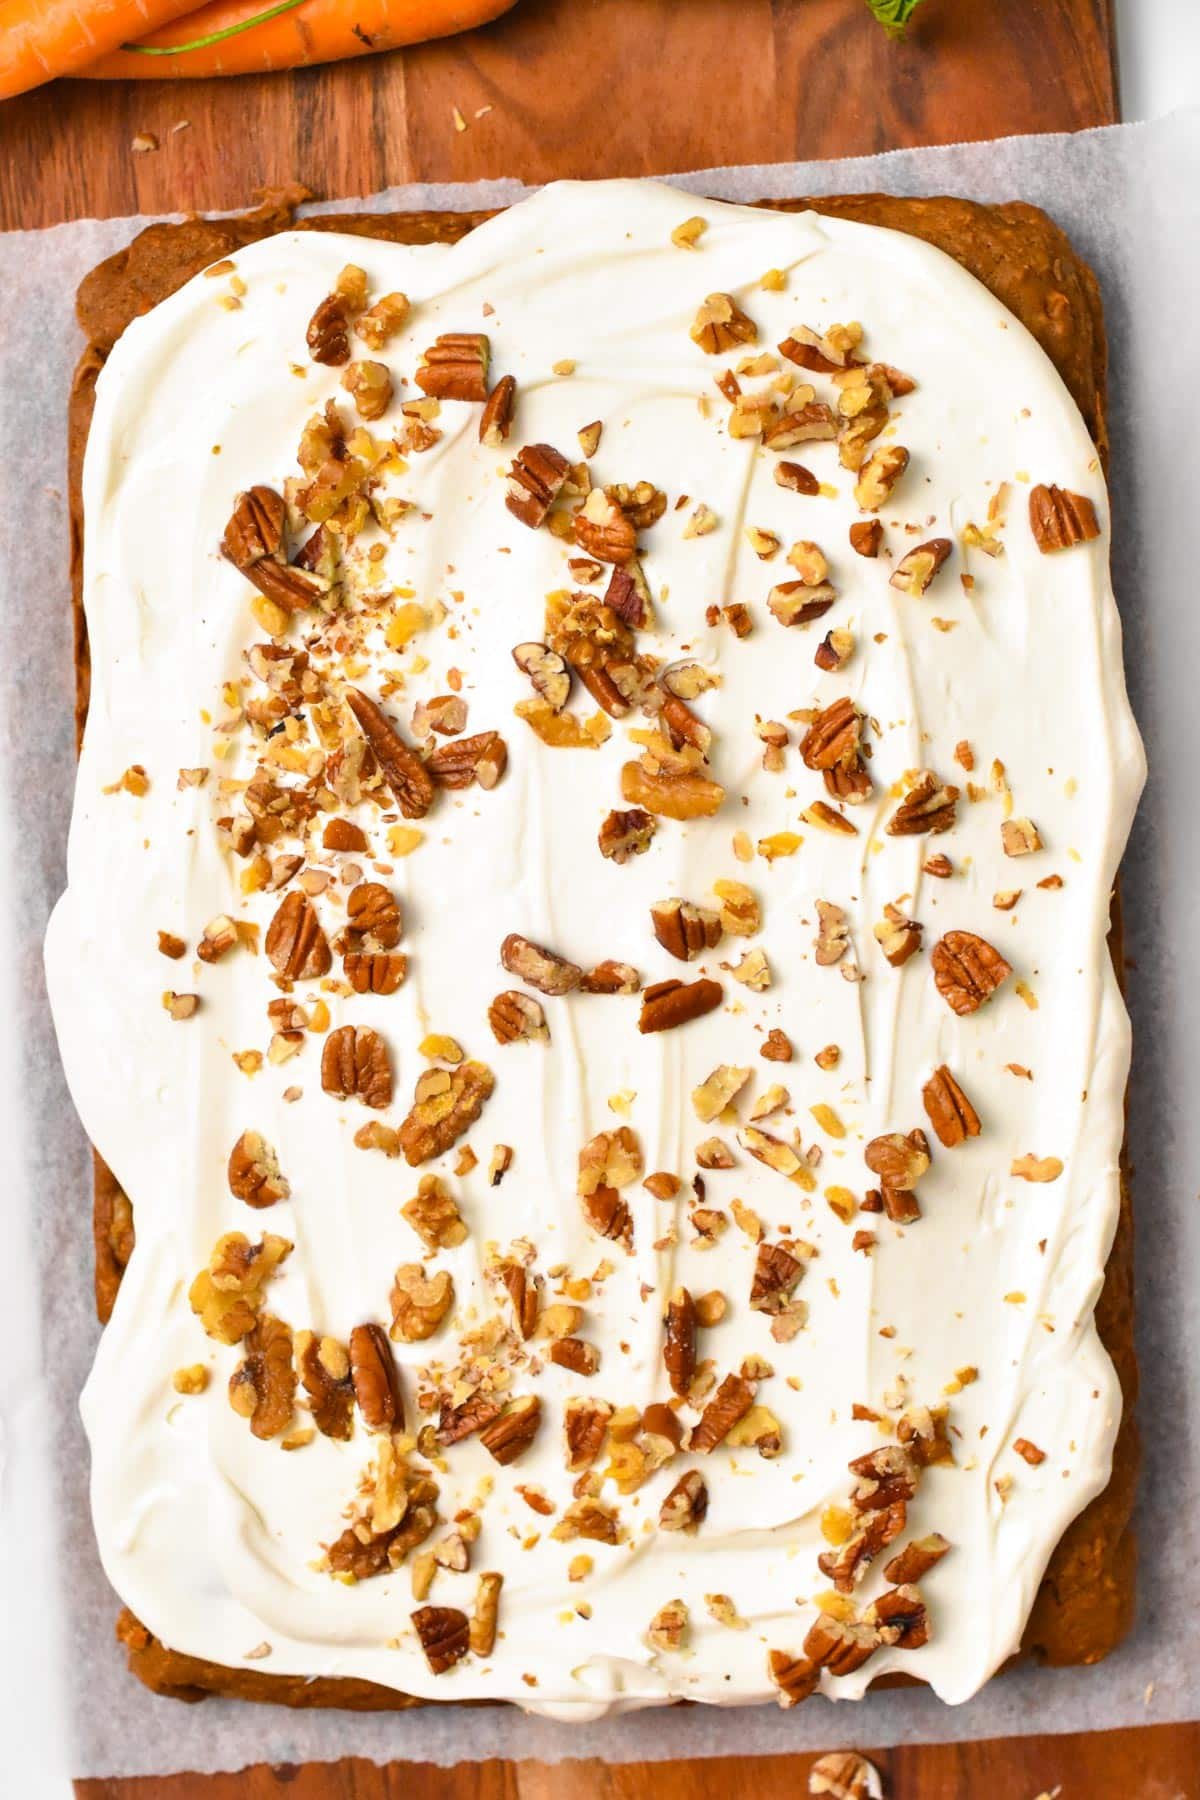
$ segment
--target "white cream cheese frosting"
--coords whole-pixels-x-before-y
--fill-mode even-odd
[[[335,234],[286,232],[238,253],[234,281],[198,277],[124,332],[100,378],[84,473],[85,597],[94,674],[69,844],[69,882],[47,934],[47,976],[66,1071],[85,1129],[131,1198],[138,1240],[83,1398],[100,1553],[119,1595],[168,1646],[237,1669],[355,1677],[437,1700],[493,1697],[573,1718],[681,1697],[725,1705],[769,1699],[768,1650],[798,1653],[830,1581],[816,1567],[854,1458],[889,1440],[852,1410],[947,1404],[955,1461],[926,1469],[902,1538],[940,1531],[952,1548],[921,1583],[931,1641],[914,1651],[884,1645],[859,1672],[820,1685],[850,1699],[894,1669],[922,1677],[949,1703],[968,1699],[1017,1645],[1047,1559],[1070,1520],[1106,1485],[1121,1396],[1092,1317],[1115,1224],[1130,1032],[1106,950],[1109,897],[1143,776],[1108,572],[1107,504],[1094,446],[1058,375],[1033,339],[981,285],[923,241],[838,220],[700,202],[662,185],[553,185],[450,246],[408,247]],[[221,913],[267,926],[280,896],[241,893],[241,864],[215,832],[218,780],[249,776],[258,747],[244,722],[215,755],[222,686],[246,678],[245,651],[261,639],[244,577],[217,552],[236,494],[258,482],[283,490],[305,422],[342,388],[305,350],[306,323],[347,262],[365,267],[373,294],[407,293],[409,321],[380,355],[405,382],[375,435],[398,431],[420,353],[442,332],[487,332],[494,371],[517,378],[516,422],[503,449],[480,445],[477,406],[444,401],[438,442],[393,483],[415,506],[387,537],[377,575],[426,608],[428,627],[356,677],[375,696],[381,667],[405,676],[383,704],[400,725],[458,669],[472,732],[499,729],[510,758],[497,788],[441,794],[412,855],[389,855],[382,824],[362,821],[404,911],[408,980],[390,997],[327,994],[332,1024],[374,1025],[390,1046],[397,1095],[382,1115],[322,1092],[317,1033],[298,1057],[246,1076],[232,1054],[268,1043],[269,963],[241,948],[210,967],[192,960],[203,924]],[[206,1338],[187,1293],[222,1232],[268,1229],[296,1246],[267,1293],[272,1314],[343,1341],[364,1318],[388,1324],[392,1271],[416,1260],[452,1271],[457,1307],[436,1340],[395,1346],[412,1423],[419,1370],[501,1304],[482,1271],[488,1247],[528,1240],[540,1270],[608,1265],[578,1329],[601,1353],[589,1378],[547,1363],[533,1380],[544,1414],[531,1448],[504,1468],[472,1437],[448,1450],[437,1476],[443,1522],[490,1488],[469,1572],[438,1571],[429,1603],[471,1610],[478,1570],[504,1574],[495,1650],[434,1676],[413,1633],[410,1566],[348,1586],[317,1566],[379,1444],[364,1428],[291,1451],[255,1438],[225,1392],[241,1353]],[[545,595],[572,586],[565,543],[505,510],[506,468],[519,446],[544,441],[575,461],[588,422],[604,423],[591,480],[656,483],[668,510],[641,540],[655,618],[638,645],[664,661],[694,659],[721,679],[698,700],[726,801],[712,819],[661,823],[648,851],[620,867],[597,851],[637,713],[595,750],[548,748],[512,710],[531,693],[511,648],[542,637]],[[561,1416],[573,1392],[640,1407],[667,1399],[662,1310],[676,1284],[727,1296],[727,1316],[699,1336],[720,1377],[756,1355],[772,1366],[756,1395],[780,1423],[782,1449],[680,1454],[619,1506],[622,1543],[557,1542],[550,1533],[571,1500]],[[811,498],[775,484],[776,453],[731,435],[713,376],[806,326],[861,320],[865,353],[913,376],[883,440],[911,451],[874,561],[850,550],[855,481],[829,442],[787,450],[824,484]],[[486,1018],[509,931],[589,966],[615,957],[653,981],[715,976],[723,1006],[678,1030],[639,1036],[637,997],[545,998],[550,1044],[494,1044]],[[467,1136],[479,1165],[456,1177],[453,1152],[418,1171],[353,1143],[363,1122],[404,1117],[430,1033],[449,1034],[495,1072],[495,1091]],[[797,715],[848,694],[871,721],[873,791],[842,836],[800,818],[826,790],[800,759]],[[633,1254],[594,1236],[575,1198],[579,1147],[622,1123],[638,1134],[646,1167],[682,1178],[673,1202],[631,1186]],[[778,1081],[790,1100],[763,1128],[822,1150],[810,1192],[746,1155],[731,1123],[700,1124],[688,1096],[719,1063],[753,1069],[736,1109]],[[922,1125],[933,1147],[915,1224],[834,1213],[825,1189],[867,1190],[866,1142]],[[752,887],[764,924],[684,968],[654,942],[648,908],[671,894],[708,906],[720,877]],[[799,1288],[808,1322],[785,1344],[747,1303],[756,1247],[730,1216],[735,1197],[780,1234],[815,1247]],[[935,989],[929,951],[947,929],[979,933],[1014,971],[979,1012],[958,1018]],[[821,624],[785,630],[766,608],[790,543],[820,544],[838,597]],[[1040,554],[1026,519],[1029,483],[1055,483],[1096,502],[1101,535],[1055,555]],[[887,835],[904,776],[925,767],[962,788],[954,830],[939,837]],[[465,1244],[429,1257],[399,1210],[429,1169],[445,1175],[470,1230]],[[227,1188],[229,1148],[250,1127],[274,1144],[292,1195],[254,1213]],[[947,1151],[932,1137],[920,1090],[945,1063],[981,1115],[981,1135]],[[728,292],[758,325],[757,344],[710,357],[688,335],[699,304]],[[706,1175],[706,1204],[730,1218],[715,1248],[698,1247],[688,1217],[697,1142],[716,1133],[736,1166]],[[661,1498],[689,1467],[705,1474],[709,1514],[694,1536],[657,1529]],[[860,982],[814,960],[818,898],[845,909]],[[953,540],[952,557],[920,599],[888,584],[899,556],[935,536]],[[924,947],[901,968],[889,967],[871,931],[890,901],[924,926]],[[686,1647],[656,1651],[645,1639],[652,1615],[677,1598],[691,1614]],[[1044,847],[1017,861],[1003,854],[1004,785]],[[765,772],[756,721],[790,721],[784,770]],[[812,661],[828,627],[854,632],[855,654],[834,674]],[[803,839],[792,854],[741,862],[734,846],[788,831]],[[720,966],[765,949],[772,985],[755,993]],[[999,493],[1001,555],[962,548]],[[161,1004],[166,986],[200,994],[196,1016],[175,1022]],[[213,1373],[205,1393],[177,1395],[172,1373],[201,1362]],[[1022,1156],[1061,1161],[1058,1178],[1031,1183],[1011,1170]],[[705,621],[709,607],[747,607],[750,636]],[[795,1044],[786,1065],[759,1056],[773,1027]],[[745,528],[777,533],[781,554],[760,561]],[[707,222],[693,251],[670,240],[691,213]],[[500,1187],[487,1183],[495,1143],[515,1151]],[[132,764],[147,771],[147,792],[109,791]],[[159,930],[187,940],[185,961],[159,957]],[[684,529],[701,502],[717,519],[705,536]],[[554,1516],[532,1512],[517,1486],[543,1490]],[[923,872],[932,853],[951,858],[949,879]],[[179,770],[209,766],[207,783],[179,786]],[[332,938],[340,901],[315,903]],[[853,1603],[887,1586],[874,1570]]]

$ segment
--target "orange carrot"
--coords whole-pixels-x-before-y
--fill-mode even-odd
[[[189,15],[133,44],[104,57],[81,72],[94,79],[229,75],[284,69],[345,59],[450,34],[484,23],[507,10],[515,0],[211,0]]]
[[[60,75],[75,73],[135,37],[152,31],[194,8],[195,0],[71,0],[0,0],[0,100],[12,96]]]

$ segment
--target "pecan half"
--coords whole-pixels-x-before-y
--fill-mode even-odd
[[[569,1368],[572,1372],[589,1377],[599,1369],[600,1353],[598,1347],[576,1336],[570,1335],[554,1341],[549,1349],[549,1359],[552,1363]]]
[[[337,366],[348,362],[350,354],[349,325],[349,307],[345,296],[336,292],[328,295],[318,304],[307,326],[306,339],[308,348],[313,361],[329,366]]]
[[[940,538],[931,540],[910,550],[896,566],[890,578],[890,585],[912,597],[920,597],[926,592],[937,573],[952,552],[951,540]]]
[[[497,1417],[502,1409],[502,1402],[479,1390],[457,1406],[451,1406],[442,1401],[436,1433],[438,1443],[445,1447],[449,1447],[475,1434]]]
[[[539,1426],[541,1414],[541,1402],[537,1395],[528,1395],[518,1399],[479,1433],[480,1441],[498,1464],[506,1465],[517,1459],[531,1444]]]
[[[1032,488],[1029,499],[1029,514],[1030,526],[1039,550],[1045,555],[1097,537],[1100,529],[1093,502],[1088,498],[1056,486],[1039,484]]]
[[[289,612],[302,610],[316,604],[330,589],[328,576],[287,562],[284,544],[285,507],[281,497],[269,487],[258,486],[238,496],[222,540],[222,553],[259,592]]]
[[[925,769],[905,796],[885,828],[888,835],[900,836],[941,833],[954,827],[959,789],[954,786],[940,783],[934,773]]]
[[[536,693],[543,698],[552,711],[559,713],[569,697],[572,677],[569,666],[561,655],[544,643],[530,641],[516,645],[512,652],[513,660],[528,678]]]
[[[233,1195],[253,1208],[265,1209],[290,1196],[290,1184],[281,1173],[277,1156],[272,1146],[256,1131],[248,1130],[243,1132],[231,1150],[227,1168],[228,1184]]]
[[[730,1374],[725,1377],[705,1407],[690,1436],[689,1449],[694,1453],[707,1454],[719,1445],[736,1424],[748,1413],[754,1402],[755,1388],[740,1375]]]
[[[608,813],[599,830],[598,843],[602,856],[621,865],[647,850],[657,828],[655,818],[641,807],[624,810],[613,810]]]
[[[663,1360],[673,1392],[682,1397],[687,1394],[695,1373],[696,1361],[696,1312],[693,1299],[687,1288],[679,1286],[672,1293],[667,1307],[663,1348]]]
[[[966,1017],[978,1010],[1011,973],[1011,966],[992,945],[974,933],[956,930],[947,932],[934,947],[931,954],[931,963],[937,990],[956,1014]]]
[[[265,1440],[276,1438],[290,1423],[293,1415],[296,1380],[292,1359],[293,1347],[291,1330],[285,1323],[269,1314],[263,1314],[245,1339],[245,1357],[229,1380],[229,1398],[234,1410],[249,1419],[253,1436]]]
[[[436,1069],[427,1071],[417,1081],[413,1105],[399,1129],[399,1141],[409,1166],[416,1166],[447,1151],[475,1122],[494,1087],[494,1077],[485,1064],[468,1060],[450,1071]]]
[[[404,981],[407,971],[407,956],[401,953],[376,953],[348,952],[343,959],[343,972],[354,991],[361,994],[370,993],[386,996],[395,992]]]
[[[386,1043],[372,1028],[346,1025],[334,1030],[326,1040],[322,1054],[321,1075],[323,1090],[340,1099],[358,1098],[370,1109],[383,1110],[391,1104],[393,1088],[392,1070]]]
[[[470,1647],[470,1622],[466,1614],[456,1608],[437,1606],[422,1606],[412,1613],[411,1620],[431,1672],[436,1676],[447,1672],[467,1655]]]
[[[438,785],[453,790],[466,788],[477,782],[485,790],[494,789],[506,770],[508,753],[505,741],[498,731],[488,730],[438,747],[430,755],[426,766]]]
[[[706,977],[691,983],[669,980],[652,985],[644,990],[639,1021],[639,1032],[646,1034],[677,1028],[712,1011],[722,1003],[723,989],[719,983]]]
[[[404,1429],[404,1411],[398,1373],[388,1338],[382,1327],[374,1322],[353,1327],[349,1342],[350,1374],[355,1396],[365,1424],[370,1430],[391,1432]]]
[[[479,424],[479,441],[488,448],[499,448],[509,437],[515,412],[516,382],[512,375],[505,375],[498,380],[487,397]]]
[[[540,1003],[531,996],[516,990],[505,990],[495,996],[488,1008],[488,1020],[497,1043],[508,1044],[523,1041],[549,1042],[549,1034],[544,1011]]]
[[[898,1586],[910,1585],[918,1581],[944,1557],[951,1547],[947,1539],[939,1533],[935,1532],[912,1541],[890,1559],[883,1569],[884,1577]]]
[[[306,1331],[297,1334],[295,1341],[296,1359],[301,1381],[308,1395],[313,1419],[322,1436],[338,1441],[347,1441],[352,1434],[354,1393],[347,1350],[335,1339]]]
[[[373,700],[359,690],[351,687],[346,694],[347,703],[375,757],[381,772],[403,815],[411,820],[425,816],[433,800],[434,784],[429,772],[419,757],[402,739]]]
[[[769,1674],[778,1691],[779,1706],[789,1708],[802,1702],[814,1693],[819,1681],[820,1667],[806,1656],[794,1657],[783,1651],[771,1650],[768,1656]]]
[[[715,293],[708,296],[698,310],[689,331],[690,338],[707,354],[720,354],[741,344],[756,342],[758,333],[756,325],[727,293]]]
[[[265,941],[265,953],[281,976],[289,980],[314,979],[325,975],[331,967],[332,959],[329,944],[311,900],[300,889],[294,889],[285,896],[268,926]]]
[[[427,394],[440,399],[484,403],[488,396],[487,380],[490,358],[490,344],[486,335],[478,333],[443,333],[434,344],[422,353],[422,361],[415,373],[416,384]]]
[[[669,899],[653,903],[650,910],[651,922],[656,939],[667,952],[678,960],[691,961],[719,944],[724,930],[720,913],[677,899]]]
[[[855,1672],[864,1665],[880,1646],[881,1640],[874,1627],[844,1621],[827,1613],[821,1613],[809,1630],[804,1641],[805,1657],[819,1669],[825,1666],[833,1676],[844,1676]]]
[[[565,481],[569,468],[568,461],[549,444],[527,445],[518,451],[509,471],[506,501],[507,509],[524,524],[535,530],[543,524]]]
[[[800,745],[802,759],[808,768],[819,771],[852,767],[858,759],[861,741],[862,718],[852,701],[844,695],[818,712],[810,724]]]
[[[500,960],[505,970],[546,995],[561,996],[579,989],[583,978],[582,968],[517,933],[509,933],[501,945]]]
[[[396,1269],[390,1296],[393,1318],[390,1337],[409,1343],[423,1341],[434,1335],[450,1310],[454,1299],[453,1278],[444,1269],[429,1275],[421,1264],[405,1264]]]
[[[979,1117],[959,1084],[944,1063],[936,1069],[921,1089],[924,1106],[937,1137],[944,1147],[950,1148],[961,1144],[969,1137],[979,1136],[981,1127]]]

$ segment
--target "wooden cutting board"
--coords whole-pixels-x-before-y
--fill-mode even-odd
[[[1119,117],[1109,0],[926,0],[906,43],[890,43],[858,0],[519,0],[514,12],[479,33],[336,67],[220,83],[60,84],[0,107],[0,229],[47,225],[69,218],[243,206],[258,187],[301,180],[323,195],[362,194],[407,181],[649,174],[726,163],[838,157],[912,145],[1104,125]],[[255,1769],[235,1776],[78,1782],[79,1800],[450,1800],[685,1800],[712,1787],[726,1800],[800,1800],[812,1758],[736,1759],[738,1715],[730,1714],[729,1761],[646,1765],[469,1763],[450,1771],[412,1764],[379,1771],[366,1763]],[[892,1800],[1029,1800],[1061,1790],[1063,1800],[1200,1800],[1200,1727],[1159,1728],[1083,1737],[873,1751]],[[838,1733],[870,1735],[870,1707],[838,1721]],[[347,1716],[343,1740],[353,1744],[354,1720]],[[157,147],[135,152],[138,137]]]

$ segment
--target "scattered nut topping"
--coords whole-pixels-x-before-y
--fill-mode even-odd
[[[817,900],[819,931],[815,943],[815,960],[819,966],[833,966],[839,963],[851,947],[848,918],[844,909],[830,902]]]
[[[651,908],[651,923],[657,941],[667,952],[678,960],[691,961],[719,944],[723,930],[722,916],[718,913],[678,899],[670,899],[654,903]]]
[[[1010,857],[1017,857],[1033,853],[1043,848],[1042,841],[1034,823],[1028,818],[1005,819],[1001,824],[1002,845],[1004,854]]]
[[[877,558],[883,542],[884,530],[882,522],[876,517],[868,520],[855,522],[849,527],[849,539],[852,549],[861,556],[872,559]]]
[[[910,1585],[920,1580],[945,1556],[951,1546],[941,1534],[935,1532],[910,1542],[885,1565],[883,1572],[886,1579],[897,1586]]]
[[[921,597],[926,592],[937,573],[949,556],[953,546],[949,539],[933,539],[909,551],[897,564],[890,578],[890,585],[912,597]]]
[[[791,1062],[794,1053],[791,1039],[780,1028],[772,1028],[760,1048],[760,1056],[769,1061],[780,1062]]]
[[[312,903],[302,891],[296,888],[286,895],[268,926],[264,945],[268,958],[285,980],[315,979],[328,973],[332,960],[329,944]]]
[[[926,770],[921,772],[886,826],[887,835],[898,836],[941,833],[954,827],[959,788],[948,785],[942,785],[931,771]]]
[[[416,1085],[413,1104],[399,1130],[401,1148],[410,1166],[417,1166],[449,1150],[478,1118],[494,1087],[494,1077],[486,1065],[476,1061],[467,1061],[452,1070],[430,1069],[420,1076]]]
[[[696,1312],[691,1294],[685,1287],[679,1286],[672,1292],[666,1314],[663,1359],[673,1392],[681,1396],[687,1396],[696,1368]]]
[[[923,926],[905,915],[892,902],[884,906],[884,918],[873,927],[873,933],[879,944],[885,958],[892,967],[900,967],[921,949]]]
[[[524,1041],[549,1042],[549,1032],[541,1004],[531,996],[516,990],[507,990],[495,996],[488,1009],[489,1024],[498,1043],[507,1044]]]
[[[747,1083],[751,1074],[751,1068],[729,1065],[721,1065],[714,1069],[704,1082],[692,1090],[692,1105],[698,1119],[703,1123],[710,1123],[720,1115]]]
[[[429,755],[426,766],[437,785],[447,789],[460,790],[476,783],[487,792],[497,785],[507,766],[507,745],[498,731],[490,730],[438,746]]]
[[[413,750],[403,742],[376,704],[358,689],[347,690],[347,703],[375,757],[384,778],[405,818],[414,819],[423,817],[434,800],[434,785],[428,770]]]
[[[752,1384],[739,1375],[731,1374],[725,1377],[705,1407],[698,1422],[691,1432],[688,1448],[696,1454],[707,1454],[723,1442],[731,1430],[750,1410],[754,1403],[755,1390]]]
[[[635,556],[637,547],[635,522],[607,489],[593,488],[588,494],[583,506],[573,517],[575,540],[587,555],[607,564],[626,564]]]
[[[354,1394],[349,1357],[346,1348],[332,1337],[319,1337],[310,1331],[297,1333],[295,1340],[296,1366],[307,1395],[314,1422],[323,1436],[338,1441],[347,1441],[352,1434]]]
[[[722,1003],[723,991],[719,983],[706,977],[688,984],[673,979],[658,983],[644,989],[638,1030],[644,1034],[677,1028],[712,1011]]]
[[[356,335],[373,350],[381,349],[404,327],[410,311],[409,299],[403,293],[393,292],[382,297],[357,320],[355,327]]]
[[[223,1235],[215,1244],[207,1267],[196,1276],[189,1289],[190,1309],[199,1316],[206,1334],[222,1343],[233,1344],[247,1337],[255,1326],[267,1282],[290,1253],[294,1245],[282,1237],[267,1232],[256,1246],[238,1231]]]
[[[570,464],[551,445],[537,444],[523,447],[517,454],[510,468],[505,505],[521,522],[534,529],[543,524],[567,477]]]
[[[244,1339],[245,1355],[229,1381],[229,1398],[234,1411],[249,1419],[252,1433],[259,1439],[270,1440],[286,1429],[293,1417],[296,1377],[293,1366],[293,1342],[290,1327],[268,1314],[262,1314]]]
[[[699,239],[707,229],[707,221],[702,217],[698,215],[688,218],[670,233],[670,242],[677,247],[686,250],[694,250]]]
[[[324,1091],[340,1099],[359,1098],[366,1107],[383,1111],[392,1103],[393,1081],[390,1059],[385,1042],[372,1028],[346,1025],[332,1032],[326,1040],[322,1053],[321,1078]]]
[[[1088,498],[1055,486],[1039,485],[1032,487],[1029,499],[1030,526],[1039,550],[1045,555],[1097,537],[1100,529],[1093,502]]]
[[[604,857],[620,865],[645,852],[649,847],[657,827],[655,818],[642,808],[610,811],[601,825],[598,837],[599,848]]]
[[[474,333],[446,333],[440,335],[433,346],[423,352],[423,359],[415,374],[416,384],[427,394],[442,400],[485,402],[488,397],[488,374],[490,358],[490,344],[486,335]]]
[[[607,1402],[572,1395],[567,1401],[564,1419],[568,1472],[578,1473],[590,1468],[600,1451],[614,1410]],[[570,1530],[568,1537],[595,1535],[583,1530]],[[615,1536],[607,1541],[615,1541]]]
[[[512,375],[504,375],[493,387],[486,400],[479,422],[479,441],[488,448],[497,449],[508,439],[515,414],[516,382]]]
[[[782,460],[775,466],[774,479],[777,485],[788,490],[807,496],[814,496],[820,493],[820,482],[805,466],[795,462]]]
[[[497,1463],[505,1466],[517,1459],[531,1444],[539,1426],[541,1414],[541,1401],[535,1394],[517,1399],[479,1433],[480,1441]]]
[[[421,1238],[427,1250],[433,1252],[439,1249],[457,1247],[467,1240],[468,1232],[455,1201],[442,1179],[435,1174],[420,1177],[417,1194],[401,1208],[402,1215]]]
[[[387,1336],[380,1325],[370,1323],[353,1327],[349,1342],[350,1377],[355,1397],[365,1424],[370,1430],[391,1432],[404,1429],[404,1411],[396,1366]]]
[[[728,294],[716,293],[709,296],[698,310],[689,332],[691,339],[707,354],[719,354],[745,343],[757,341],[757,327]]]
[[[163,1004],[173,1022],[180,1022],[194,1016],[200,1005],[199,996],[192,994],[181,994],[168,989],[163,996]]]
[[[393,398],[393,385],[390,371],[385,364],[371,360],[350,362],[343,373],[342,385],[351,396],[358,414],[365,421],[372,422],[381,418],[387,410]]]
[[[914,1189],[931,1164],[925,1134],[918,1128],[908,1133],[892,1132],[871,1139],[864,1149],[864,1159],[869,1169],[880,1178],[880,1188],[885,1211],[892,1222],[905,1223],[916,1219],[920,1212]]]
[[[210,1372],[203,1363],[175,1369],[172,1378],[172,1386],[175,1392],[187,1396],[194,1396],[206,1391],[210,1381]]]
[[[692,1469],[681,1476],[662,1501],[658,1521],[660,1529],[667,1531],[681,1531],[693,1536],[702,1524],[708,1509],[708,1489],[703,1477],[698,1470]]]
[[[1058,1179],[1062,1172],[1064,1165],[1061,1159],[1054,1157],[1040,1158],[1032,1154],[1026,1154],[1013,1159],[1010,1171],[1012,1175],[1034,1183],[1049,1183]]]
[[[763,1241],[758,1247],[749,1300],[751,1310],[772,1314],[781,1311],[801,1277],[804,1269],[803,1261],[795,1255],[786,1240],[773,1244]]]
[[[947,932],[932,949],[931,962],[937,990],[956,1014],[966,1016],[978,1010],[1011,973],[1011,966],[994,947],[974,933],[956,930]]]
[[[1014,1439],[1012,1447],[1015,1453],[1020,1456],[1031,1466],[1036,1467],[1046,1460],[1046,1453],[1027,1438],[1019,1437]]]
[[[970,1137],[979,1135],[981,1127],[979,1117],[962,1089],[947,1067],[943,1063],[922,1087],[924,1106],[939,1141],[947,1148],[955,1147]]]
[[[583,971],[579,966],[516,933],[510,933],[501,944],[500,959],[505,970],[546,995],[559,996],[575,991],[583,981]]]
[[[800,745],[801,757],[806,767],[822,772],[827,790],[833,798],[854,802],[866,797],[872,785],[861,755],[862,718],[851,700],[843,696],[815,715]]]
[[[327,296],[319,303],[308,324],[306,338],[309,351],[313,361],[326,365],[336,366],[348,362],[350,354],[349,329],[349,307],[344,296],[337,292]]]
[[[247,1130],[241,1134],[230,1153],[227,1170],[229,1187],[234,1197],[257,1209],[269,1207],[290,1196],[290,1185],[281,1172],[275,1150],[258,1132]]]
[[[530,681],[536,693],[541,696],[553,712],[560,712],[569,697],[571,684],[571,672],[563,657],[543,643],[525,642],[516,646],[512,653],[514,661]]]
[[[451,1308],[454,1298],[453,1279],[447,1271],[441,1270],[430,1276],[421,1264],[404,1264],[395,1271],[391,1293],[392,1321],[390,1337],[409,1343],[424,1341],[436,1333]]]
[[[862,510],[874,513],[887,502],[900,478],[907,468],[910,460],[908,450],[901,445],[890,445],[874,451],[861,468],[855,488],[855,500]],[[852,526],[851,543],[858,550],[860,545],[854,543]]]
[[[455,1608],[440,1606],[421,1606],[410,1616],[430,1670],[435,1676],[444,1674],[467,1655],[470,1648],[471,1625],[466,1614]]]

